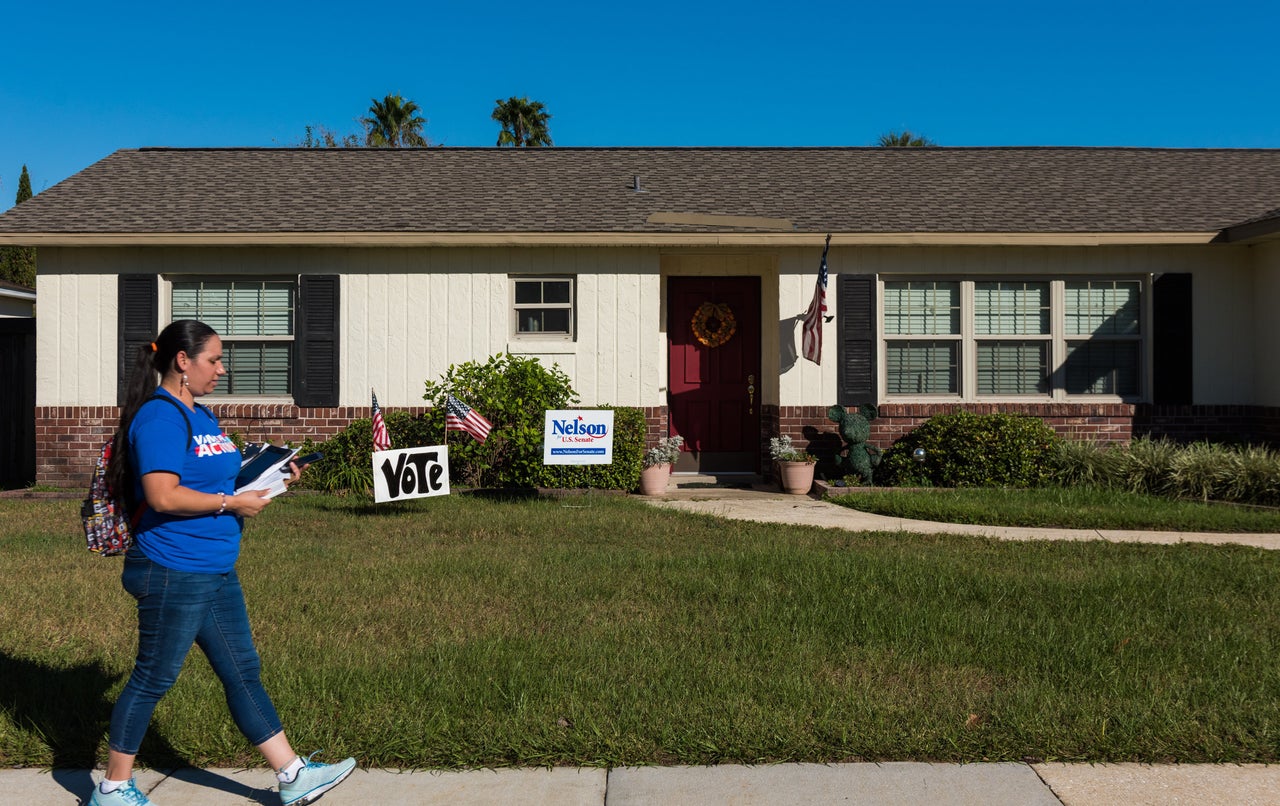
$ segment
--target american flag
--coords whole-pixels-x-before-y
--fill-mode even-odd
[[[492,427],[491,423],[470,407],[450,394],[446,399],[446,407],[445,424],[446,430],[455,430],[464,431],[480,442],[484,442]]]
[[[388,429],[386,425],[375,394],[371,389],[372,401],[372,425],[373,451],[384,451],[391,449],[391,442]]]
[[[827,310],[825,298],[828,281],[827,255],[831,236],[827,234],[813,298],[803,318],[802,353],[805,358],[817,364],[821,364],[823,316]]]

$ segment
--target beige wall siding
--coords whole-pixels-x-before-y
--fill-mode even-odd
[[[47,248],[40,250],[37,405],[109,405],[115,401],[117,273],[297,275],[303,273],[342,273],[341,405],[367,406],[370,386],[387,406],[422,405],[423,381],[439,378],[447,366],[508,350],[557,364],[570,376],[584,404],[658,406],[666,403],[666,310],[661,303],[665,276],[696,273],[762,277],[762,404],[828,405],[837,399],[836,320],[824,324],[824,361],[820,367],[800,358],[800,317],[812,297],[820,249],[662,251],[655,248],[288,248]],[[1195,403],[1280,403],[1280,339],[1265,301],[1280,296],[1280,245],[1249,247],[1207,245],[1180,247],[843,247],[830,251],[829,316],[838,316],[837,275],[846,272],[945,276],[1193,273],[1195,295]],[[512,338],[510,274],[575,275],[577,338],[569,343]]]
[[[371,385],[389,405],[421,405],[424,381],[439,379],[450,365],[505,352],[537,358],[548,366],[556,365],[571,378],[583,404],[658,405],[659,376],[666,369],[661,333],[657,330],[659,287],[656,253],[624,249],[509,249],[401,250],[400,265],[388,265],[373,253],[379,265],[345,277],[343,292],[343,365],[340,385],[343,405],[361,405]],[[517,338],[513,333],[511,276],[515,275],[568,275],[576,277],[576,338],[572,340]]]
[[[479,360],[503,351],[536,356],[549,365],[558,364],[571,378],[583,404],[658,405],[664,402],[665,338],[658,326],[660,286],[657,251],[636,249],[285,249],[281,248],[77,250],[43,249],[38,291],[45,303],[38,329],[37,405],[109,405],[115,402],[118,273],[295,275],[306,273],[342,273],[340,405],[367,406],[371,386],[384,406],[422,405],[423,383],[440,377],[451,363]],[[577,276],[577,339],[563,342],[512,338],[510,273]],[[161,316],[168,307],[162,294]]]
[[[88,406],[116,404],[117,351],[117,276],[93,271],[97,260],[78,265],[76,274],[64,272],[69,250],[41,250],[37,284],[40,312],[36,325],[37,363],[36,406]]]
[[[1254,328],[1252,340],[1255,346],[1254,376],[1256,393],[1255,404],[1267,406],[1280,406],[1280,289],[1280,241],[1271,241],[1250,248],[1253,265],[1254,286],[1252,292],[1252,305]]]
[[[839,399],[837,365],[838,348],[837,335],[837,271],[842,262],[850,262],[858,250],[831,249],[828,256],[829,281],[826,297],[829,321],[823,323],[823,347],[820,366],[801,356],[803,317],[813,299],[821,258],[821,249],[789,249],[780,254],[778,288],[775,314],[766,320],[767,324],[775,323],[777,369],[780,388],[777,403],[782,406],[819,405],[835,405]]]

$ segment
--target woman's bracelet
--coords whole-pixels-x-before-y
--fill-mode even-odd
[[[215,514],[215,516],[219,516],[225,513],[226,509],[226,496],[225,492],[219,492],[221,499],[221,504],[219,509]]]

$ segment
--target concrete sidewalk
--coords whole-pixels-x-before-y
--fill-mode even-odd
[[[939,764],[899,762],[879,764],[872,763],[689,767],[505,769],[456,772],[357,769],[348,780],[318,801],[327,806],[416,806],[439,803],[454,806],[659,806],[689,804],[699,806],[811,806],[815,804],[861,804],[872,806],[1131,806],[1183,804],[1201,806],[1265,806],[1280,803],[1280,766],[1088,764]],[[173,772],[139,771],[137,784],[160,806],[224,806],[279,803],[266,770],[184,769]],[[9,806],[69,806],[86,802],[100,771],[11,769],[0,771],[0,803]]]
[[[654,506],[738,520],[806,525],[855,531],[881,531],[984,536],[1007,540],[1102,540],[1114,542],[1238,544],[1273,550],[1280,549],[1280,534],[1205,533],[1011,527],[939,523],[883,516],[851,509],[811,495],[787,495],[768,485],[756,484],[752,489],[680,487],[684,482],[678,475],[666,495],[643,498]]]

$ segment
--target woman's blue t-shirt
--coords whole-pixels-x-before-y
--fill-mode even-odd
[[[200,405],[193,412],[161,387],[156,394],[172,399],[180,409],[162,400],[150,400],[142,405],[129,427],[129,444],[135,472],[137,500],[144,500],[140,477],[151,472],[169,472],[177,475],[181,486],[207,493],[234,494],[234,481],[240,467],[241,456],[234,443],[223,433],[217,419]],[[241,534],[241,519],[228,513],[185,516],[162,514],[149,507],[145,510],[135,533],[136,542],[145,555],[156,563],[175,570],[203,573],[226,573],[232,570],[238,556]],[[187,419],[191,427],[191,437],[188,441]]]

